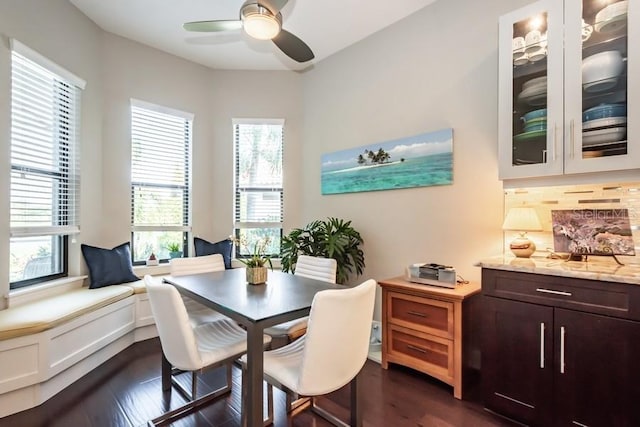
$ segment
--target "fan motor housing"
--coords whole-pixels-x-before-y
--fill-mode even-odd
[[[243,5],[240,11],[240,19],[243,20],[252,15],[262,15],[270,17],[274,19],[278,22],[279,26],[282,27],[282,18],[281,13],[274,14],[270,9],[252,0],[250,0]]]

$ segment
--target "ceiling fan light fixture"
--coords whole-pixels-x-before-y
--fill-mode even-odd
[[[267,9],[257,5],[257,8],[250,8],[254,10],[243,10],[242,16],[243,28],[248,35],[259,40],[270,40],[277,36],[281,29],[281,21]]]

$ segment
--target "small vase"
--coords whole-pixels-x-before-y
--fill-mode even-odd
[[[255,285],[262,284],[266,283],[267,277],[267,267],[246,267],[246,279],[249,284]]]

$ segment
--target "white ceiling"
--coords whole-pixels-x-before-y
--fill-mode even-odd
[[[215,69],[264,70],[302,70],[434,2],[435,0],[292,0],[282,9],[283,28],[301,38],[314,51],[315,59],[301,65],[287,57],[272,42],[250,39],[241,29],[220,33],[191,33],[183,30],[182,23],[192,21],[227,19],[237,19],[243,0],[68,0],[104,30]]]

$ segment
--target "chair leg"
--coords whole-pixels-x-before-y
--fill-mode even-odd
[[[301,397],[294,393],[286,393],[286,407],[287,413],[292,413],[300,408],[301,411],[306,408],[311,402],[311,397]]]
[[[171,383],[172,367],[169,361],[168,361],[165,356],[163,351],[162,353],[161,366],[162,388],[163,391],[168,391],[171,387]]]
[[[354,377],[350,383],[350,401],[351,407],[350,420],[349,424],[341,420],[334,415],[316,405],[315,398],[311,398],[311,410],[318,415],[338,427],[362,427],[362,409],[359,403],[358,395],[359,387],[358,374]]]
[[[148,423],[153,426],[167,425],[173,422],[177,419],[190,413],[196,410],[215,399],[231,392],[232,383],[227,375],[227,382],[224,386],[205,395],[199,398],[195,399],[197,388],[197,375],[195,371],[192,374],[192,394],[190,397],[188,392],[173,378],[170,379],[171,383],[188,401],[185,405],[163,414]]]
[[[267,426],[273,424],[274,417],[273,412],[274,412],[273,393],[273,387],[271,384],[267,383],[267,417],[264,421],[264,425]]]
[[[197,383],[198,379],[196,371],[193,371],[191,376],[192,378],[191,397],[190,401],[191,400],[195,400],[197,396]],[[227,382],[228,386],[229,382]]]

